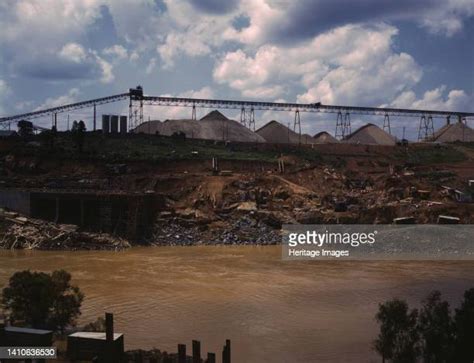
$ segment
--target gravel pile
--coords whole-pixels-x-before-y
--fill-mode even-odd
[[[345,141],[349,143],[365,144],[386,145],[395,145],[396,143],[395,138],[377,126],[370,123],[361,127],[348,136]]]
[[[300,135],[279,122],[272,120],[257,130],[256,129],[256,133],[265,139],[268,143],[299,144],[300,142]],[[310,135],[306,134],[301,134],[301,144],[316,144],[315,140]]]
[[[179,119],[167,120],[163,122],[157,121],[148,121],[138,126],[135,130],[136,133],[145,133],[156,134],[157,132],[161,135],[170,136],[176,132],[184,132],[187,138],[215,140],[243,142],[265,142],[264,138],[245,127],[237,121],[231,120],[226,117],[218,111],[213,111],[199,120]]]
[[[339,141],[334,137],[327,132],[325,131],[321,132],[320,132],[313,136],[314,139],[316,143],[320,144],[333,143],[338,143]]]
[[[469,127],[463,123],[456,122],[458,123],[446,125],[436,131],[434,137],[434,141],[441,142],[454,142],[458,141],[467,142],[474,142],[474,130]]]

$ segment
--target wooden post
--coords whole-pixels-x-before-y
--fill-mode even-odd
[[[226,340],[226,343],[223,348],[222,355],[222,363],[230,363],[230,340]]]
[[[186,345],[184,344],[178,344],[178,363],[186,363]]]
[[[84,213],[84,201],[81,197],[80,202],[80,225],[83,226],[84,226],[84,218],[85,214]]]
[[[105,313],[105,323],[106,337],[106,341],[104,355],[103,359],[100,358],[99,361],[110,362],[110,363],[115,361],[117,357],[116,356],[116,352],[114,348],[114,332],[113,313]]]
[[[59,201],[59,197],[56,197],[55,200],[55,221],[53,222],[58,223],[59,221],[59,212],[60,206],[59,208],[60,203]]]
[[[208,353],[207,356],[207,363],[216,363],[216,358],[215,353]]]
[[[114,340],[114,333],[113,318],[113,314],[111,313],[105,313],[105,317],[106,335],[106,340],[108,343],[112,343]]]
[[[201,348],[200,341],[194,340],[192,341],[193,363],[201,363]]]
[[[224,347],[225,355],[225,361],[222,362],[225,363],[231,363],[231,343],[229,339],[227,339],[226,342],[225,349]]]

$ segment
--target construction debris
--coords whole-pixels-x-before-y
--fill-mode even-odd
[[[415,218],[413,217],[398,217],[400,218],[395,218],[393,221],[394,224],[415,224]]]
[[[456,217],[443,215],[439,215],[438,218],[437,223],[440,224],[459,224],[460,222],[460,218]]]
[[[103,234],[78,231],[78,227],[74,225],[57,224],[40,220],[27,218],[7,211],[0,210],[0,249],[30,249],[53,250],[121,250],[130,247],[130,244],[124,239],[113,237],[107,234]]]

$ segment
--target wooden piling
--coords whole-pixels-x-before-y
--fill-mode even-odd
[[[184,344],[178,344],[178,363],[186,363],[186,345]]]
[[[193,359],[193,363],[201,363],[201,346],[200,341],[194,340],[192,342],[192,349]]]
[[[216,363],[216,357],[215,353],[208,353],[207,356],[207,363]]]
[[[172,357],[170,356],[165,352],[163,354],[163,363],[172,363],[174,362]]]
[[[223,363],[231,363],[231,343],[229,339],[227,339],[224,347],[223,354]]]

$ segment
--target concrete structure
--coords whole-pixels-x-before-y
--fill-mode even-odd
[[[74,224],[90,230],[117,234],[133,239],[138,238],[149,230],[155,211],[164,203],[163,198],[159,195],[143,193],[135,193],[131,194],[84,191],[48,190],[29,190],[1,189],[0,194],[0,206],[31,217],[64,224]]]
[[[119,117],[116,115],[111,115],[110,118],[110,133],[115,134],[119,133],[118,132],[119,123],[118,125],[119,120]]]
[[[31,213],[30,194],[28,191],[11,189],[4,189],[0,191],[0,208],[6,208],[13,211],[29,216]]]
[[[120,116],[120,133],[122,134],[126,134],[128,132],[127,121],[127,116]]]
[[[110,132],[110,115],[102,115],[102,133],[107,134]]]

